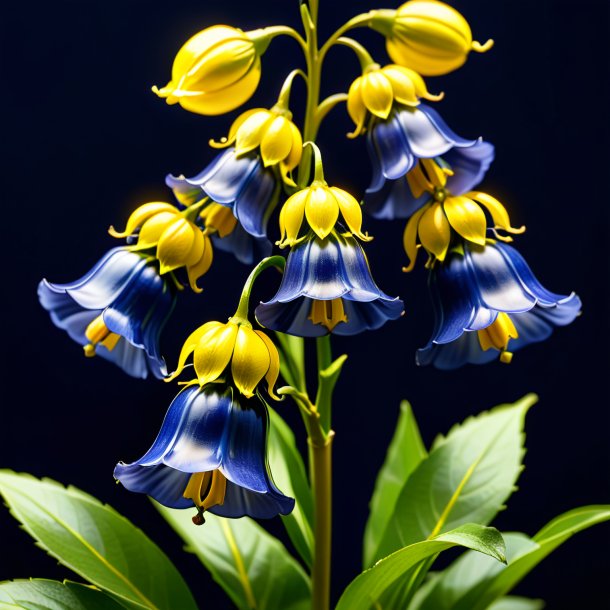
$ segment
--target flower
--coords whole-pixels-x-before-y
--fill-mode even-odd
[[[257,108],[246,111],[235,120],[231,127],[227,138],[223,138],[220,142],[210,141],[210,145],[219,148],[226,147],[234,144],[236,157],[240,157],[254,151],[260,154],[264,167],[278,167],[284,181],[293,186],[294,182],[287,176],[299,163],[301,159],[303,146],[301,133],[297,127],[292,121],[292,113],[279,102],[272,109]]]
[[[455,369],[466,363],[483,364],[499,357],[502,362],[511,362],[512,352],[529,344],[547,339],[555,326],[563,326],[572,322],[580,313],[581,301],[574,293],[564,296],[550,292],[540,284],[521,255],[513,247],[489,240],[483,248],[465,241],[462,249],[454,249],[442,264],[436,264],[431,271],[429,282],[436,319],[435,329],[429,343],[417,352],[417,362],[421,365],[433,364],[439,369]]]
[[[378,219],[391,220],[398,218],[408,218],[429,201],[434,191],[434,186],[422,170],[422,166],[431,168],[432,160],[424,159],[418,160],[408,173],[394,180],[387,180],[382,171],[370,138],[368,139],[369,153],[374,165],[372,182],[366,192],[364,199],[364,207],[367,213]],[[492,144],[478,139],[472,146],[451,148],[444,156],[434,158],[435,165],[440,166],[445,176],[445,189],[453,195],[462,195],[476,187],[482,180],[494,158],[494,148]],[[438,173],[432,168],[432,175]]]
[[[451,72],[464,64],[471,49],[482,54],[493,46],[493,39],[482,45],[472,39],[472,33],[469,25],[462,15],[450,6],[437,0],[410,0],[394,11],[377,11],[377,17],[373,19],[371,27],[386,36],[386,45],[388,53],[395,63],[406,66],[426,76],[442,75]]]
[[[202,292],[195,282],[210,269],[213,256],[212,246],[209,237],[192,221],[193,210],[189,208],[181,212],[173,205],[161,202],[151,202],[141,206],[132,213],[123,232],[118,232],[111,226],[109,230],[111,236],[119,238],[135,236],[136,244],[130,247],[134,252],[154,248],[160,264],[160,274],[162,275],[185,266],[191,288],[196,292]]]
[[[165,98],[169,105],[178,103],[186,110],[205,115],[217,115],[231,111],[245,103],[253,94],[259,83],[261,75],[261,63],[260,58],[270,40],[264,29],[247,32],[229,26],[219,25],[207,28],[196,34],[183,45],[175,57],[172,69],[172,79],[166,86],[160,89],[153,87],[153,91],[160,97]]]
[[[179,200],[187,194],[196,200],[198,191],[200,200],[207,198],[216,203],[229,207],[245,231],[255,238],[268,242],[266,234],[267,222],[277,203],[279,196],[279,184],[270,168],[265,168],[260,157],[252,154],[239,157],[235,148],[231,147],[219,155],[201,172],[193,178],[177,177],[170,175],[166,176],[166,184],[172,189]],[[269,242],[269,252],[272,247]]]
[[[67,331],[70,337],[84,347],[86,356],[98,355],[114,363],[131,376],[145,379],[150,371],[156,378],[163,378],[167,373],[165,363],[160,355],[159,340],[161,332],[174,307],[175,301],[174,286],[161,277],[155,259],[122,247],[110,250],[85,276],[75,282],[66,284],[53,284],[44,279],[39,283],[38,294],[42,306],[50,313],[53,323],[58,327]]]
[[[214,384],[202,388],[196,385],[189,385],[177,395],[170,406],[159,433],[151,448],[138,460],[130,464],[118,463],[113,475],[130,491],[147,494],[166,507],[182,509],[196,506],[200,513],[192,520],[198,524],[203,523],[203,512],[207,511],[223,517],[236,518],[246,515],[255,518],[269,518],[290,513],[294,506],[294,499],[285,496],[274,486],[266,460],[266,446],[269,423],[265,404],[257,399],[249,400],[236,396],[232,390]]]
[[[188,358],[192,353],[195,372],[201,386],[218,380],[221,375],[226,376],[230,375],[237,389],[248,398],[252,397],[263,378],[267,381],[268,395],[278,400],[273,391],[280,369],[279,355],[276,347],[264,332],[252,329],[251,324],[245,320],[240,319],[236,316],[225,324],[214,321],[206,323],[194,331],[186,340],[181,351],[177,368],[165,381],[171,381],[183,371]]]
[[[387,119],[395,104],[400,104],[412,107],[418,106],[421,97],[434,101],[442,100],[443,94],[433,95],[429,93],[421,76],[414,71],[402,66],[392,64],[381,67],[377,64],[371,64],[366,69],[363,74],[354,81],[350,87],[347,100],[347,110],[356,126],[355,131],[349,137],[355,137],[363,132],[368,113],[381,119]]]
[[[372,277],[366,256],[356,239],[349,234],[340,234],[334,230],[323,239],[316,235],[311,235],[293,247],[289,254],[281,284],[277,293],[270,301],[260,304],[256,309],[255,316],[261,325],[270,329],[298,336],[309,337],[321,336],[332,332],[339,335],[351,335],[381,327],[387,320],[400,318],[404,308],[401,299],[389,297],[378,288]]]

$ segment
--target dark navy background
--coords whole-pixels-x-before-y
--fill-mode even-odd
[[[335,342],[335,352],[351,354],[337,390],[334,424],[336,430],[334,591],[336,596],[359,569],[360,541],[375,473],[382,461],[402,397],[411,400],[426,442],[467,416],[535,390],[541,401],[528,415],[526,468],[519,481],[519,488],[495,523],[499,528],[533,533],[558,513],[583,504],[609,502],[608,283],[608,4],[606,0],[460,1],[453,4],[467,16],[479,41],[494,37],[497,46],[485,55],[472,54],[465,67],[449,76],[427,80],[431,91],[445,90],[446,99],[436,106],[455,131],[466,137],[483,136],[496,145],[497,157],[482,187],[506,203],[515,225],[527,224],[529,230],[515,242],[546,287],[559,292],[577,291],[585,304],[582,317],[544,343],[517,353],[511,366],[496,364],[449,373],[415,367],[413,351],[427,341],[432,323],[423,270],[403,275],[402,223],[365,222],[375,239],[367,248],[375,278],[386,292],[404,297],[407,316],[377,332]],[[207,139],[224,135],[234,116],[207,119],[167,105],[150,93],[150,85],[167,83],[174,54],[191,35],[211,24],[226,23],[247,29],[282,23],[298,26],[297,0],[256,2],[108,0],[104,2],[56,1],[5,4],[2,17],[3,223],[2,426],[0,430],[0,465],[82,487],[127,515],[168,552],[189,581],[202,609],[230,608],[225,596],[145,500],[115,485],[111,474],[116,461],[137,459],[151,444],[176,386],[133,380],[102,360],[88,360],[37,304],[36,285],[42,276],[62,283],[81,276],[115,241],[105,233],[108,225],[123,226],[130,211],[145,201],[171,199],[163,181],[166,172],[194,174],[214,157]],[[581,533],[548,559],[518,587],[518,593],[546,599],[550,609],[598,609],[607,599],[609,525]],[[162,342],[171,367],[182,339],[199,323],[232,315],[247,269],[219,251],[202,295],[184,294]],[[352,128],[343,107],[336,109],[323,127],[320,141],[328,180],[360,196],[371,176],[362,141],[347,141],[343,135]],[[69,577],[69,572],[44,555],[3,508],[0,512],[0,578]],[[284,76],[300,59],[295,42],[284,38],[273,43],[263,60],[263,79],[252,105],[271,105]],[[378,2],[322,0],[320,14],[324,37],[353,14],[385,5]],[[326,93],[344,90],[358,73],[358,62],[343,48],[332,52],[325,83]],[[382,63],[386,60],[380,36],[359,30],[354,36],[369,43]],[[271,297],[278,279],[270,272],[257,288],[256,300]],[[302,434],[295,407],[287,402],[279,408]],[[298,84],[294,100],[304,92]]]

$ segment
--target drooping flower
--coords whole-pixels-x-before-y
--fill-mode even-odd
[[[112,226],[109,231],[112,236],[119,238],[129,238],[135,236],[136,244],[129,247],[136,252],[154,249],[160,264],[160,273],[163,275],[185,266],[191,288],[196,292],[201,292],[196,281],[209,270],[213,257],[212,245],[209,238],[193,220],[199,210],[188,208],[182,212],[169,203],[151,202],[141,206],[132,213],[123,232],[118,232]]]
[[[163,378],[167,373],[165,363],[160,354],[159,340],[161,332],[174,307],[176,290],[173,283],[167,281],[160,275],[157,261],[152,257],[131,251],[126,247],[111,249],[86,275],[74,282],[66,284],[55,284],[43,279],[39,284],[38,293],[41,304],[50,314],[54,324],[67,332],[72,339],[84,347],[85,355],[92,356],[97,355],[114,363],[131,376],[146,378],[150,371],[156,378]]]
[[[180,392],[171,404],[155,442],[144,456],[130,464],[118,463],[113,474],[129,491],[147,494],[163,505],[179,509],[197,507],[199,513],[192,520],[197,524],[203,523],[204,510],[229,519],[247,516],[255,518],[269,518],[290,513],[294,506],[294,500],[282,494],[273,483],[266,459],[266,446],[269,423],[266,405],[258,398],[249,400],[242,398],[231,389],[217,384],[204,386],[190,385]]]
[[[185,43],[176,55],[172,69],[172,79],[166,86],[159,89],[153,86],[153,91],[160,97],[165,98],[169,105],[179,103],[186,110],[205,115],[217,115],[231,111],[245,103],[253,94],[259,83],[261,75],[261,56],[269,42],[270,36],[264,29],[247,32],[229,26],[220,25],[207,28],[196,34]]]
[[[512,352],[530,344],[548,339],[554,327],[568,325],[580,314],[581,302],[575,293],[565,296],[550,292],[540,284],[521,255],[512,246],[489,240],[484,247],[464,241],[463,247],[452,250],[444,262],[435,264],[430,273],[429,281],[436,321],[434,332],[428,344],[417,352],[417,363],[423,365],[431,364],[441,369],[455,369],[467,363],[482,364],[499,358],[503,362],[511,362]]]
[[[373,179],[364,196],[364,208],[368,214],[379,219],[388,220],[408,218],[433,198],[435,186],[426,174],[431,173],[434,177],[438,172],[434,166],[440,167],[444,177],[444,189],[454,195],[462,195],[473,189],[482,181],[494,158],[494,148],[492,144],[479,140],[471,146],[453,148],[441,157],[419,159],[408,173],[396,179],[388,179],[384,176],[377,156],[372,148],[372,142],[369,138],[368,143],[370,157],[373,163]],[[429,167],[429,172],[424,168]]]
[[[421,76],[414,71],[402,66],[390,64],[382,67],[377,64],[371,64],[365,69],[364,73],[351,84],[348,94],[347,103],[347,109],[356,126],[350,137],[355,137],[364,131],[365,125],[369,115],[384,120],[388,118],[395,105],[413,107],[419,106],[421,97],[435,102],[443,98],[443,94],[433,95],[429,93]]]
[[[215,321],[209,322],[196,329],[186,340],[181,351],[177,368],[166,380],[170,381],[182,373],[187,360],[192,354],[194,369],[201,387],[222,377],[227,383],[231,380],[241,394],[249,398],[255,395],[259,383],[265,378],[268,394],[273,398],[279,400],[274,393],[274,386],[279,375],[280,363],[278,350],[264,332],[252,329],[251,323],[234,316],[225,324]]]
[[[331,332],[340,335],[351,335],[381,327],[386,321],[396,319],[402,315],[404,308],[401,300],[390,297],[380,290],[373,280],[365,253],[355,238],[348,233],[341,234],[334,230],[323,238],[312,234],[294,246],[289,254],[281,284],[277,293],[270,301],[262,303],[256,308],[255,314],[258,321],[264,327],[289,334],[306,337],[322,336]]]
[[[489,40],[483,45],[473,40],[470,26],[463,16],[449,5],[436,0],[410,0],[395,10],[376,11],[371,26],[385,36],[388,53],[395,63],[406,66],[426,76],[442,75],[451,72],[464,64],[471,50],[481,53],[490,49],[493,45],[493,40]]]
[[[512,241],[512,237],[501,235],[498,231],[515,234],[523,233],[525,227],[515,228],[511,226],[509,215],[502,203],[486,193],[473,191],[462,194],[453,194],[447,190],[447,170],[432,160],[421,160],[417,167],[407,176],[410,189],[417,201],[426,196],[428,201],[412,214],[405,228],[403,239],[405,251],[411,263],[403,270],[407,272],[413,270],[420,244],[429,255],[428,266],[436,260],[443,261],[456,239],[463,239],[480,246],[486,246],[488,229],[493,232],[496,238],[502,241]],[[488,215],[493,223],[488,227]]]

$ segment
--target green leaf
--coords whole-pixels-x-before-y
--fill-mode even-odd
[[[487,581],[505,569],[504,565],[480,553],[468,551],[455,560],[449,567],[442,572],[434,575],[430,582],[418,591],[409,610],[450,610],[457,606],[466,608],[471,606],[481,593],[481,588],[485,588]],[[506,557],[509,564],[523,554],[539,546],[525,535],[520,533],[502,533],[506,546]]]
[[[400,413],[393,438],[389,446],[384,463],[378,475],[370,504],[370,512],[364,535],[363,562],[365,568],[372,565],[375,552],[392,514],[401,491],[410,475],[427,455],[411,406],[407,401],[403,401],[400,406]]]
[[[288,425],[273,409],[269,408],[271,426],[269,437],[269,461],[274,480],[279,489],[286,495],[294,497],[296,501],[294,510],[288,515],[281,517],[293,544],[307,565],[311,568],[312,562],[313,536],[313,501],[301,455],[296,446],[294,435]]]
[[[206,523],[200,527],[194,527],[187,511],[169,509],[155,503],[156,508],[186,543],[186,550],[194,553],[211,573],[214,579],[227,593],[240,610],[309,610],[311,596],[309,579],[301,567],[280,542],[250,518],[224,519],[209,513],[205,515]]]
[[[61,582],[43,579],[8,581],[0,583],[0,610],[18,609],[33,610],[124,610],[124,607],[107,595],[96,588],[68,581]]]
[[[507,596],[492,604],[487,610],[542,610],[545,605],[544,601],[539,599],[532,599],[514,596]]]
[[[41,547],[67,567],[98,587],[140,608],[176,610],[191,610],[196,608],[195,602],[182,577],[164,553],[140,530],[109,506],[75,488],[67,488],[49,479],[39,480],[31,476],[3,470],[0,474],[0,491],[14,516]]]
[[[501,535],[496,529],[474,524],[466,524],[454,530],[440,535],[432,539],[416,543],[399,550],[378,562],[371,568],[359,575],[345,590],[335,610],[369,610],[380,598],[386,590],[417,565],[445,550],[455,546],[463,546],[489,555],[504,562],[504,545]]]
[[[370,555],[373,560],[390,553],[400,547],[430,538],[467,522],[489,524],[512,492],[522,466],[524,436],[522,431],[525,414],[536,400],[535,395],[528,395],[513,405],[503,405],[468,419],[461,425],[455,426],[445,438],[440,439],[430,453],[413,472],[402,489],[380,543]]]
[[[463,598],[460,603],[454,606],[455,610],[486,610],[488,606],[508,593],[535,567],[556,548],[576,533],[599,523],[610,520],[610,505],[586,506],[569,511],[554,519],[532,538],[536,545],[517,557],[507,566],[478,586],[476,595],[469,599]]]

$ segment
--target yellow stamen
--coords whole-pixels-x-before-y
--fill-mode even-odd
[[[223,504],[225,497],[227,480],[219,470],[196,473],[192,474],[190,478],[183,494],[184,498],[191,499],[197,507],[207,510],[214,506]]]
[[[519,335],[509,315],[501,311],[493,323],[485,329],[477,331],[479,341],[482,349],[486,351],[492,348],[496,349],[500,351],[500,361],[504,363],[510,363],[512,359],[513,354],[507,350],[510,339],[517,339]]]
[[[114,349],[120,339],[120,335],[110,332],[105,323],[102,314],[100,314],[88,325],[85,331],[86,338],[91,342],[83,347],[86,358],[95,356],[95,349],[97,344],[101,344],[110,351]]]
[[[313,324],[319,324],[326,327],[331,332],[339,323],[348,321],[346,316],[341,298],[329,300],[313,300],[309,318]]]

